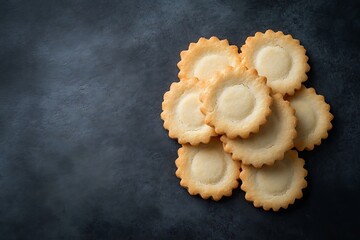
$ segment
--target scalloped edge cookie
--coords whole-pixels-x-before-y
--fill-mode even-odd
[[[298,124],[297,129],[298,134],[294,141],[294,145],[298,151],[303,151],[304,149],[309,150],[313,150],[316,145],[320,145],[322,139],[326,139],[328,136],[328,131],[332,129],[332,125],[331,122],[334,117],[330,112],[330,105],[325,102],[324,96],[317,94],[314,88],[306,88],[305,86],[301,86],[303,87],[292,96],[286,96],[286,99],[290,102],[291,106],[295,109],[296,113],[295,114],[298,120]],[[310,127],[304,127],[304,123],[308,125],[315,121],[314,125],[311,130],[307,129],[306,131],[311,131],[311,133],[304,136],[305,129]],[[310,107],[312,110],[312,116],[309,111]],[[306,101],[311,101],[306,105],[304,105]],[[311,116],[314,118],[309,118]]]
[[[232,196],[232,190],[239,186],[238,180],[240,172],[240,163],[233,161],[228,153],[224,152],[220,140],[216,137],[211,140],[208,144],[201,144],[197,146],[183,145],[178,151],[178,157],[175,162],[177,167],[176,176],[181,179],[180,184],[183,187],[187,189],[190,195],[195,195],[199,194],[203,199],[211,198],[216,201],[220,200],[224,196]],[[222,165],[219,161],[220,158],[222,161]]]
[[[256,168],[250,165],[241,165],[242,170],[240,174],[240,178],[242,181],[241,189],[246,192],[245,195],[245,200],[252,202],[255,207],[261,207],[267,211],[271,209],[276,212],[281,208],[287,209],[289,204],[294,204],[295,200],[303,197],[302,189],[307,188],[307,182],[305,178],[307,175],[307,171],[304,167],[305,161],[301,158],[298,157],[298,153],[294,150],[290,150],[285,155],[284,160],[276,161],[274,165],[270,166],[265,166],[261,168]],[[290,176],[292,181],[285,181]],[[280,190],[283,188],[287,188],[284,190]],[[285,174],[291,174],[286,176]]]
[[[177,138],[180,144],[190,143],[192,145],[197,145],[200,143],[208,143],[212,136],[216,136],[214,129],[204,123],[205,116],[200,110],[200,106],[199,95],[203,88],[203,83],[196,78],[192,78],[190,79],[172,83],[169,91],[164,94],[164,100],[162,104],[162,110],[161,117],[164,122],[164,128],[169,130],[169,137],[175,139]]]
[[[277,93],[293,95],[296,89],[300,89],[302,82],[306,81],[308,78],[306,73],[311,69],[307,62],[309,57],[306,54],[306,49],[301,45],[299,40],[295,39],[290,35],[284,35],[282,31],[275,32],[272,30],[268,30],[264,33],[258,32],[252,37],[248,37],[245,43],[241,48],[241,54],[242,62],[248,69],[255,69],[258,71],[259,75],[267,77],[267,84],[272,88],[273,92]]]
[[[178,74],[179,79],[187,79],[192,77],[196,77],[200,80],[210,80],[214,76],[216,72],[224,70],[226,67],[231,66],[233,67],[241,65],[241,61],[237,46],[233,45],[229,45],[228,39],[220,40],[214,36],[209,39],[202,37],[199,39],[197,43],[190,43],[188,50],[185,50],[180,53],[181,60],[177,65],[180,71]]]
[[[200,110],[205,114],[205,123],[215,128],[215,132],[219,134],[226,134],[227,137],[232,139],[238,137],[247,138],[250,133],[254,133],[259,131],[259,127],[266,122],[266,117],[271,113],[270,106],[272,103],[272,99],[270,95],[270,89],[265,83],[265,77],[259,77],[254,69],[248,71],[245,67],[241,66],[236,68],[229,67],[225,70],[217,74],[213,81],[207,83],[205,89],[200,95],[200,100],[202,103]]]
[[[296,131],[295,129],[297,120],[295,116],[295,110],[291,107],[289,102],[283,99],[282,95],[278,93],[272,96],[273,98],[273,103],[270,108],[271,108],[272,112],[265,124],[261,126],[259,132],[251,135],[246,139],[237,138],[235,139],[230,139],[223,135],[221,138],[225,151],[231,154],[234,160],[242,161],[242,164],[251,165],[258,168],[265,164],[268,165],[272,165],[276,160],[280,160],[284,158],[284,154],[294,146],[293,140],[296,136]]]

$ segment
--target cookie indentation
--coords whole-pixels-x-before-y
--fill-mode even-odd
[[[242,85],[237,85],[233,86],[227,87],[223,90],[218,99],[218,107],[222,112],[226,116],[234,120],[239,121],[245,118],[252,113],[256,102],[256,100],[254,96],[249,88]]]
[[[210,79],[214,76],[216,72],[220,71],[226,68],[229,64],[226,56],[220,55],[213,54],[209,55],[206,55],[198,60],[197,63],[194,68],[194,76],[196,76],[200,79]]]
[[[298,121],[296,129],[298,134],[294,141],[294,146],[300,151],[305,150],[313,150],[315,145],[320,145],[322,139],[326,139],[328,136],[328,132],[332,127],[331,120],[333,119],[333,115],[330,112],[330,105],[326,103],[324,97],[321,95],[316,94],[315,89],[303,87],[292,96],[288,96],[286,97],[289,101],[291,105],[296,111],[295,115],[296,115]]]
[[[191,168],[193,176],[201,182],[207,184],[213,184],[220,181],[223,177],[225,166],[224,160],[221,153],[220,153],[215,150],[211,149],[207,149],[197,153],[194,157]]]
[[[290,71],[292,62],[291,58],[287,52],[282,48],[278,46],[268,46],[259,50],[259,51],[255,60],[255,66],[259,74],[259,75],[266,76],[269,81],[281,80],[288,75]]]
[[[260,169],[257,172],[256,176],[256,181],[258,185],[258,187],[263,190],[261,191],[267,192],[270,196],[275,195],[280,195],[287,191],[288,187],[292,181],[291,176],[291,171],[280,161],[277,165],[273,166],[264,166]]]
[[[271,115],[268,118],[267,122],[261,127],[258,138],[256,134],[248,138],[243,140],[245,142],[249,142],[245,145],[251,148],[252,146],[253,151],[258,151],[262,149],[269,149],[273,147],[278,147],[277,143],[279,135],[276,133],[280,133],[279,124],[282,119],[280,120],[276,111],[272,111]]]
[[[204,116],[200,111],[200,105],[199,96],[198,94],[194,92],[194,93],[185,94],[180,100],[177,107],[178,116],[181,123],[190,128],[199,128],[204,125]]]
[[[316,125],[316,116],[311,106],[307,105],[309,104],[300,100],[295,100],[291,102],[291,104],[296,110],[296,114],[301,121],[298,122],[297,128],[298,132],[298,136],[306,137],[307,136],[312,132],[313,132],[314,128]]]

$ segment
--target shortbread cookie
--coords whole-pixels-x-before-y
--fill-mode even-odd
[[[301,83],[307,80],[306,72],[310,71],[310,67],[307,63],[308,59],[305,48],[300,44],[299,40],[293,39],[291,35],[284,35],[282,31],[274,32],[272,30],[268,30],[264,33],[257,32],[254,37],[248,37],[245,43],[241,48],[242,53],[241,54],[243,64],[248,68],[257,70],[259,75],[267,77],[267,83],[275,93],[287,94],[292,95],[296,89],[301,88]]]
[[[205,116],[200,112],[200,106],[199,95],[203,87],[201,82],[196,77],[191,79],[178,82],[172,84],[169,91],[164,94],[164,100],[162,104],[163,113],[161,113],[161,117],[164,121],[164,128],[169,130],[169,136],[172,138],[177,138],[180,144],[190,143],[192,145],[196,145],[200,143],[205,143],[209,142],[211,137],[216,135],[213,128],[205,124],[204,119]]]
[[[285,153],[293,147],[293,140],[296,135],[296,121],[294,109],[290,106],[289,102],[284,100],[281,94],[275,94],[273,97],[273,103],[271,107],[272,112],[267,121],[260,129],[258,133],[252,134],[246,139],[238,138],[234,139],[230,139],[223,135],[221,139],[224,144],[224,150],[229,153],[231,153],[234,160],[241,160],[243,164],[250,164],[256,167],[260,167],[264,164],[271,165],[277,160],[283,159]]]
[[[273,211],[277,211],[281,208],[287,209],[288,205],[294,203],[295,199],[300,199],[303,195],[301,190],[307,186],[305,178],[307,175],[307,171],[304,167],[304,160],[298,157],[298,153],[293,150],[289,150],[285,155],[284,159],[280,161],[276,161],[273,166],[264,166],[261,168],[256,168],[250,165],[242,165],[242,170],[240,174],[240,178],[242,181],[241,189],[246,192],[245,196],[246,200],[251,201],[255,207],[261,207],[265,210],[273,209]]]
[[[200,110],[206,115],[205,122],[211,126],[213,126],[218,134],[226,134],[230,139],[239,136],[243,138],[247,138],[251,132],[259,132],[259,125],[266,123],[266,118],[271,112],[270,107],[272,100],[270,93],[270,88],[265,83],[265,78],[257,75],[255,70],[246,70],[245,66],[234,68],[229,68],[222,72],[217,74],[213,81],[207,83],[207,86],[200,96],[202,104]]]
[[[315,89],[303,87],[298,91],[294,95],[286,98],[290,101],[291,106],[295,109],[298,121],[296,129],[297,129],[297,136],[294,140],[294,144],[296,148],[300,151],[305,149],[309,150],[313,150],[315,145],[321,145],[321,139],[326,139],[328,136],[328,132],[332,127],[331,120],[333,119],[333,115],[330,112],[330,105],[326,103],[324,97],[316,94]]]
[[[232,160],[230,155],[224,152],[220,141],[218,138],[214,138],[207,144],[201,144],[197,146],[184,145],[179,149],[178,154],[179,156],[175,163],[177,167],[176,176],[181,179],[180,185],[186,188],[191,195],[199,194],[203,199],[207,199],[210,197],[216,201],[220,200],[224,196],[231,196],[232,190],[238,186],[238,181],[240,170],[240,163]]]
[[[223,70],[228,66],[232,66],[234,67],[240,65],[241,61],[238,51],[238,47],[233,45],[230,46],[227,40],[220,40],[216,37],[211,37],[210,39],[200,38],[197,43],[190,43],[188,50],[180,52],[181,61],[177,64],[180,70],[178,77],[181,79],[186,78],[196,77],[201,80],[210,80],[214,76],[216,72]]]

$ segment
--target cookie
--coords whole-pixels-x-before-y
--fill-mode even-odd
[[[243,138],[247,138],[251,132],[258,132],[260,126],[266,122],[266,118],[271,112],[270,107],[272,100],[270,93],[270,89],[265,83],[265,78],[257,75],[255,70],[246,70],[245,67],[241,66],[236,68],[229,68],[222,72],[217,74],[213,81],[207,83],[206,89],[201,93],[200,98],[202,104],[200,109],[205,115],[205,123],[215,128],[215,132],[219,134],[226,134],[228,138],[234,138],[238,136]]]
[[[200,108],[199,94],[203,88],[203,84],[196,78],[193,78],[178,82],[172,84],[169,91],[164,94],[164,100],[162,104],[162,110],[161,117],[164,122],[164,128],[169,130],[169,137],[177,139],[180,144],[190,143],[192,145],[196,145],[200,143],[208,143],[211,137],[216,135],[213,128],[205,124],[204,120],[205,116],[201,113]]]
[[[287,96],[286,99],[290,101],[291,106],[295,109],[298,122],[296,129],[297,129],[297,136],[294,140],[294,144],[297,150],[301,151],[305,149],[308,150],[313,150],[315,145],[320,145],[322,139],[326,139],[328,136],[328,132],[332,127],[331,120],[333,119],[333,115],[330,112],[330,105],[326,103],[324,97],[321,95],[316,94],[315,89],[303,87],[292,96]]]
[[[221,136],[221,140],[224,144],[224,150],[229,153],[231,153],[234,160],[241,160],[243,164],[252,165],[256,167],[260,167],[264,164],[271,165],[277,160],[283,159],[285,153],[293,147],[293,140],[296,135],[296,121],[294,109],[290,106],[289,102],[284,100],[281,94],[275,94],[273,97],[273,103],[271,107],[272,112],[267,121],[260,129],[258,133],[251,134],[249,138],[245,139],[240,138],[230,139],[225,136]]]
[[[177,65],[180,70],[178,77],[181,79],[186,79],[196,77],[201,80],[210,80],[214,76],[216,72],[223,70],[229,66],[239,66],[241,62],[239,53],[238,52],[238,47],[233,45],[230,46],[227,40],[220,40],[216,37],[211,37],[210,39],[200,38],[197,43],[190,43],[188,50],[182,51],[180,55],[181,61]]]
[[[267,83],[275,93],[287,94],[292,95],[296,89],[300,89],[301,83],[307,80],[306,72],[310,70],[309,64],[307,63],[308,59],[305,48],[300,44],[299,40],[293,39],[291,35],[284,35],[282,31],[276,32],[268,30],[264,33],[257,32],[254,37],[248,37],[245,43],[241,48],[242,63],[249,69],[256,69],[259,75],[267,77]]]
[[[304,160],[298,157],[298,153],[294,150],[290,150],[285,155],[284,159],[280,161],[276,161],[273,166],[264,166],[261,168],[256,168],[250,165],[241,165],[242,170],[240,174],[240,178],[242,181],[241,189],[246,192],[245,196],[246,200],[251,201],[255,207],[261,207],[265,210],[270,210],[277,211],[281,208],[287,209],[288,205],[294,203],[295,199],[299,199],[303,197],[302,189],[306,188],[307,184],[305,178],[307,175],[307,171],[304,167]]]
[[[216,201],[220,200],[224,196],[231,196],[233,189],[238,187],[238,181],[240,170],[240,164],[232,160],[230,155],[224,152],[220,141],[218,138],[214,138],[207,144],[201,144],[197,146],[183,145],[178,151],[178,157],[175,162],[177,167],[176,176],[181,179],[180,185],[187,189],[190,194],[193,195],[199,194],[204,199],[211,198]]]

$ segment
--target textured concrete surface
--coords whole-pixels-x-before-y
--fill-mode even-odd
[[[355,239],[359,237],[360,141],[360,99],[359,37],[360,31],[359,4],[340,1],[220,1],[201,1],[77,1],[0,1],[0,239],[212,239]],[[232,196],[217,203],[190,196],[179,184],[179,180],[174,176],[178,144],[168,138],[159,116],[161,109],[162,95],[177,78],[176,64],[179,60],[179,52],[201,36],[227,38],[233,44],[242,45],[247,36],[269,28],[290,33],[301,41],[308,51],[312,68],[306,86],[315,87],[331,105],[335,118],[330,137],[312,152],[303,152],[299,155],[306,159],[309,185],[303,199],[287,210],[278,213],[264,212],[244,200],[244,193],[238,189]]]

